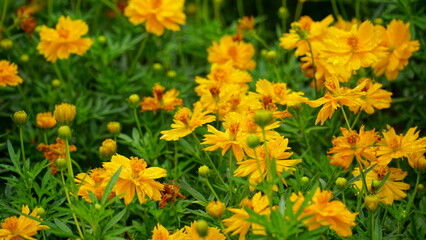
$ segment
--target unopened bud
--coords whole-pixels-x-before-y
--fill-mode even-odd
[[[38,216],[42,216],[45,215],[45,209],[42,207],[37,207],[36,210]]]
[[[266,59],[271,62],[273,62],[277,59],[277,55],[276,51],[270,50],[272,51],[269,51],[266,55]]]
[[[378,18],[374,19],[374,24],[380,25],[384,25],[382,24],[384,23],[382,18]]]
[[[258,110],[260,111],[256,111],[255,114],[254,119],[256,123],[259,127],[263,128],[269,124],[271,124],[270,123],[272,119],[272,115],[269,111],[265,110]]]
[[[247,138],[247,146],[251,148],[255,148],[260,145],[260,138],[256,135],[249,135]]]
[[[206,210],[212,217],[217,218],[221,218],[225,210],[225,204],[222,202],[218,201],[214,201],[212,202],[211,202],[207,205]]]
[[[61,171],[65,170],[67,166],[67,162],[66,159],[62,158],[58,158],[55,163],[56,163],[56,168]]]
[[[101,35],[97,37],[97,41],[100,43],[104,43],[108,40],[107,39],[104,35]]]
[[[34,31],[37,33],[40,33],[42,28],[42,25],[40,25],[36,27]]]
[[[61,81],[59,79],[55,79],[51,81],[51,85],[56,88],[60,86],[61,85]]]
[[[175,71],[171,70],[170,69],[167,73],[167,77],[171,78],[175,78],[177,75],[177,73]]]
[[[302,184],[305,184],[309,183],[309,178],[305,176],[304,175],[301,179]]]
[[[377,208],[380,202],[380,201],[377,195],[369,195],[364,198],[365,203],[365,206],[371,211],[375,211]]]
[[[154,71],[162,71],[163,69],[163,67],[161,63],[154,63],[153,66]]]
[[[424,185],[423,184],[419,184],[417,187],[418,192],[419,191],[423,191],[424,189]]]
[[[9,39],[4,39],[0,41],[0,47],[6,50],[8,50],[12,48],[13,46],[13,41]]]
[[[24,62],[28,62],[30,57],[29,56],[28,54],[24,54],[20,56],[20,61],[26,63]]]
[[[283,19],[286,18],[288,18],[289,14],[288,9],[284,7],[280,7],[278,10],[278,16]]]
[[[103,207],[98,203],[96,203],[94,207],[95,207],[96,210],[99,210]]]
[[[208,166],[204,165],[200,167],[199,166],[198,172],[201,177],[208,178],[210,175],[210,170]]]
[[[63,103],[55,106],[54,115],[55,118],[60,125],[69,125],[74,119],[76,115],[76,108],[74,105],[66,103]]]
[[[372,185],[374,188],[378,188],[380,186],[381,182],[380,180],[375,179],[372,181]]]
[[[207,236],[208,234],[209,227],[207,221],[206,221],[202,219],[200,220],[198,220],[196,224],[196,229],[199,236],[203,238]]]
[[[121,131],[121,124],[118,122],[114,121],[107,123],[107,128],[110,133],[114,135],[118,135]]]
[[[343,188],[345,188],[347,184],[347,179],[340,177],[336,179],[335,183],[338,187]]]
[[[58,135],[61,139],[65,140],[70,139],[72,135],[70,127],[67,125],[62,125],[64,126],[60,126],[58,130]]]
[[[19,111],[18,111],[14,113],[13,117],[16,124],[20,127],[25,124],[28,118],[28,116],[25,111],[21,111],[23,110]]]
[[[135,94],[133,94],[129,96],[128,100],[129,104],[133,107],[135,107],[139,106],[140,100],[140,99],[139,95]]]

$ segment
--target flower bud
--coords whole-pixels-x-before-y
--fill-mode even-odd
[[[270,123],[272,119],[272,115],[269,111],[265,110],[258,110],[260,111],[256,111],[255,114],[254,119],[256,123],[259,127],[263,128],[269,124],[271,124]]]
[[[210,170],[208,166],[204,165],[200,167],[199,166],[198,172],[201,177],[208,178],[210,175]]]
[[[419,184],[417,187],[418,192],[419,191],[423,191],[424,189],[424,185],[423,184]]]
[[[101,35],[97,37],[97,41],[102,44],[106,42],[107,40],[107,38],[103,35]]]
[[[194,15],[197,11],[197,5],[194,3],[189,3],[186,7],[186,12],[190,15]]]
[[[9,39],[4,39],[0,41],[0,47],[6,50],[8,50],[12,48],[13,46],[13,41]]]
[[[30,57],[29,56],[28,54],[24,54],[20,56],[20,61],[26,63],[24,62],[28,62]]]
[[[25,111],[21,111],[23,110],[19,111],[18,111],[14,113],[13,117],[16,124],[20,127],[25,124],[28,118],[28,116]]]
[[[36,27],[35,30],[36,33],[40,33],[42,28],[42,25],[40,25]]]
[[[369,195],[364,198],[365,203],[365,206],[371,211],[375,211],[377,208],[380,202],[380,201],[377,195]]]
[[[94,207],[95,207],[96,210],[99,210],[103,207],[98,203],[96,203]]]
[[[266,55],[266,59],[271,62],[273,62],[277,59],[277,55],[276,51],[270,50],[272,51],[268,51],[268,53]]]
[[[65,140],[70,139],[72,135],[70,127],[67,125],[62,125],[64,126],[60,126],[58,130],[58,135],[61,139]]]
[[[340,177],[336,179],[335,183],[338,187],[343,188],[345,188],[347,184],[347,179]]]
[[[59,79],[55,79],[51,81],[51,85],[56,88],[60,86],[61,85],[61,81]]]
[[[223,214],[225,210],[225,205],[223,202],[217,201],[212,201],[207,205],[206,210],[213,218],[215,218],[220,219]]]
[[[381,183],[381,181],[376,179],[375,178],[372,182],[372,186],[377,189],[380,185]]]
[[[375,18],[374,20],[374,24],[380,25],[384,25],[382,24],[384,23],[382,18]]]
[[[107,128],[110,133],[114,135],[118,135],[121,131],[121,125],[120,123],[115,121],[112,121],[107,124]]]
[[[102,146],[99,149],[99,153],[102,158],[107,158],[115,153],[116,153],[117,147],[116,143],[114,140],[110,139],[107,139],[102,142]]]
[[[260,138],[256,135],[249,135],[246,140],[247,142],[247,146],[254,149],[255,148],[260,145]]]
[[[154,71],[162,71],[163,69],[163,67],[161,63],[154,63],[153,66]]]
[[[208,234],[209,228],[208,224],[205,220],[201,219],[197,221],[196,226],[196,230],[199,236],[203,238],[207,236]]]
[[[278,10],[278,16],[283,19],[286,18],[290,17],[289,16],[289,13],[287,8],[283,7],[280,7]]]
[[[268,52],[266,49],[262,49],[260,53],[261,53],[261,56],[266,57],[266,56]]]
[[[305,176],[304,175],[301,179],[301,183],[304,184],[308,184],[309,182],[309,178]]]
[[[55,163],[56,163],[56,168],[61,171],[65,170],[67,167],[67,163],[66,159],[62,158],[58,158]]]
[[[48,129],[53,128],[56,124],[57,123],[56,120],[50,112],[45,112],[47,113],[38,113],[36,116],[36,122],[38,127],[42,129]]]
[[[45,209],[42,207],[37,207],[36,210],[38,216],[43,217],[41,216],[45,215]]]
[[[131,106],[136,108],[137,107],[139,106],[140,100],[139,94],[138,96],[137,94],[133,94],[129,96],[128,101]]]
[[[171,70],[170,69],[167,73],[167,77],[171,78],[175,78],[177,75],[177,73],[175,71]]]
[[[76,108],[74,105],[66,103],[61,103],[63,104],[57,105],[55,106],[54,115],[55,118],[60,125],[69,125],[74,119],[76,115]]]

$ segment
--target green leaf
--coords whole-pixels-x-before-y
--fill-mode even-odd
[[[106,187],[102,196],[102,199],[101,202],[103,206],[107,200],[108,197],[112,191],[113,188],[118,180],[119,177],[122,169],[122,167],[120,167],[113,176],[108,183]]]
[[[74,235],[73,234],[70,228],[64,223],[58,219],[54,219],[54,222],[59,229],[66,233],[70,235]]]
[[[121,220],[125,214],[127,210],[125,207],[124,209],[108,221],[105,226],[103,230],[103,234],[106,234],[109,229],[115,224]]]

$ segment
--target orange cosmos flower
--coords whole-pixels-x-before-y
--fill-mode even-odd
[[[414,169],[420,171],[425,171],[426,169],[426,159],[424,155],[425,153],[425,151],[420,151],[422,152],[414,152],[409,154],[407,158],[408,158],[409,165]]]
[[[175,185],[174,181],[172,184],[169,184],[165,183],[164,186],[163,190],[161,192],[161,200],[159,203],[159,207],[162,208],[166,207],[169,202],[175,202],[177,201],[177,197],[183,199],[187,198],[184,195],[179,192],[180,188],[180,186],[179,185]]]
[[[178,110],[174,116],[174,123],[170,125],[172,129],[170,130],[161,131],[162,137],[161,135],[160,139],[164,139],[167,141],[175,141],[182,137],[186,136],[193,132],[196,128],[202,126],[203,124],[211,122],[215,120],[215,116],[207,115],[210,112],[202,112],[202,108],[199,102],[194,105],[194,111],[192,112],[189,108],[184,107]]]
[[[44,157],[49,160],[50,164],[49,166],[52,170],[51,174],[55,174],[57,173],[57,169],[55,165],[56,160],[59,158],[66,158],[65,145],[64,141],[59,138],[57,138],[55,144],[51,144],[47,145],[43,143],[40,144],[36,147],[39,151],[44,153]],[[72,152],[78,151],[75,145],[70,145],[69,147],[69,151]]]
[[[89,174],[81,173],[77,174],[75,178],[75,182],[79,185],[78,196],[82,196],[87,202],[92,202],[88,193],[91,192],[95,195],[98,200],[101,200],[106,186],[111,176],[107,174],[105,169],[101,168],[95,168],[90,171]],[[109,198],[112,198],[114,196],[114,192],[110,194]]]
[[[247,220],[251,215],[245,210],[246,206],[255,212],[260,215],[270,215],[269,200],[267,196],[262,196],[261,192],[259,192],[254,195],[252,199],[246,198],[242,200],[240,204],[241,208],[227,208],[231,212],[235,214],[229,218],[223,220],[224,225],[227,227],[224,231],[226,233],[232,232],[231,236],[239,234],[239,240],[245,240],[248,233],[251,227],[253,234],[260,235],[266,235],[266,233],[263,226],[253,223]]]
[[[251,159],[238,162],[236,163],[240,166],[234,171],[234,176],[243,177],[249,175],[250,190],[253,191],[257,185],[265,179],[267,175],[270,170],[267,164],[267,158],[264,146],[259,146],[255,148],[256,154],[252,151],[247,153],[251,158]],[[288,139],[281,136],[271,141],[267,142],[268,152],[268,161],[272,161],[275,165],[276,174],[279,176],[286,170],[294,171],[295,169],[291,167],[294,166],[302,161],[301,159],[289,159],[293,153],[286,151],[292,149],[288,145]],[[278,190],[276,186],[274,186],[274,191]]]
[[[16,86],[22,83],[23,79],[17,75],[18,73],[18,68],[16,64],[5,60],[1,60],[0,63],[0,86],[4,87],[9,86]]]
[[[24,239],[37,240],[31,236],[37,235],[37,231],[49,229],[49,227],[45,225],[42,225],[40,221],[34,220],[25,216],[21,215],[18,217],[14,216],[6,218],[1,224],[0,235],[0,239],[15,240]],[[35,218],[41,218],[37,214],[37,209],[35,209],[30,213],[29,207],[25,204],[22,208],[22,213],[31,216]]]
[[[329,226],[329,228],[333,230],[341,237],[347,237],[352,236],[352,232],[351,227],[356,225],[355,220],[357,213],[351,213],[343,203],[337,200],[331,201],[333,195],[332,191],[327,190],[321,191],[318,187],[308,206],[303,211],[299,218],[307,218],[303,222],[307,225],[309,232],[323,226]],[[300,192],[297,196],[294,192],[289,200],[295,203],[293,206],[293,211],[297,212],[304,200],[304,197]]]
[[[324,39],[325,48],[321,51],[324,53],[324,57],[329,59],[327,61],[333,64],[342,64],[347,71],[357,70],[361,67],[370,67],[386,56],[385,48],[379,45],[382,39],[383,32],[380,28],[376,27],[369,21],[365,21],[358,26],[356,25],[352,26],[351,31],[346,31],[333,27],[329,27],[327,38]]]
[[[337,78],[328,78],[324,84],[327,90],[328,90],[323,97],[316,100],[305,102],[310,106],[315,108],[324,105],[318,114],[315,124],[319,123],[320,121],[322,126],[327,119],[331,118],[336,109],[344,105],[350,107],[356,106],[360,106],[364,103],[361,97],[364,93],[361,92],[365,85],[365,84],[359,85],[353,89],[351,89],[344,87],[340,87],[340,84]]]
[[[223,37],[222,37],[219,43],[213,41],[213,45],[207,49],[208,53],[208,61],[211,63],[215,63],[224,64],[229,61],[236,68],[243,70],[252,70],[256,67],[256,62],[251,58],[254,56],[255,52],[253,45],[250,43],[246,43],[242,41],[234,41],[232,37],[228,35]]]
[[[160,224],[157,224],[156,228],[155,226],[152,232],[153,234],[151,239],[149,240],[187,240],[189,239],[183,228],[173,233],[170,233],[165,227]]]
[[[386,78],[390,81],[394,80],[397,78],[399,71],[403,70],[408,63],[409,59],[412,55],[412,53],[418,51],[420,47],[420,44],[418,40],[414,41],[409,41],[411,40],[411,36],[409,27],[410,23],[404,24],[402,20],[397,20],[393,19],[387,27],[383,36],[383,39],[380,45],[384,46],[388,50],[388,55],[380,61],[373,65],[374,70],[376,75],[381,75],[385,72]]]
[[[390,168],[386,166],[382,165],[376,165],[373,169],[366,174],[366,182],[368,190],[376,193],[379,198],[381,202],[387,205],[392,205],[395,200],[400,200],[406,197],[408,195],[403,191],[409,189],[411,185],[401,182],[407,175],[407,173],[401,169],[397,168]],[[382,181],[390,171],[390,174],[388,178],[378,191],[375,190],[372,184],[374,180]],[[361,179],[353,183],[359,188],[357,189],[362,189],[363,185]],[[355,168],[352,173],[356,178],[360,173],[359,168]]]
[[[360,97],[364,102],[359,106],[353,106],[349,108],[352,112],[356,113],[360,110],[362,110],[369,114],[373,114],[375,110],[373,109],[382,109],[389,108],[392,101],[391,97],[393,93],[382,89],[381,90],[382,84],[374,82],[374,81],[368,78],[362,78],[358,81],[358,85],[363,85],[364,87],[360,91],[366,94]]]
[[[244,18],[238,19],[238,21],[237,30],[240,31],[254,30],[255,22],[255,18],[253,16],[249,17],[247,16],[242,17]]]
[[[357,161],[362,163],[365,161],[363,158],[367,159],[371,161],[376,161],[376,148],[373,146],[379,138],[378,134],[374,130],[364,131],[364,126],[361,126],[359,133],[353,130],[349,130],[344,128],[340,128],[343,136],[332,139],[333,147],[329,150],[328,154],[335,154],[332,156],[328,156],[331,160],[330,164],[333,165],[342,166],[346,170],[347,170],[355,157]]]
[[[186,16],[183,11],[184,9],[184,0],[129,0],[128,4],[124,11],[125,16],[127,16],[132,24],[137,25],[146,22],[146,30],[148,33],[152,33],[160,37],[164,32],[164,28],[174,31],[179,31],[180,29],[179,23],[181,25],[186,24]]]
[[[276,103],[281,105],[292,106],[308,101],[310,99],[303,97],[304,93],[302,92],[293,92],[287,88],[287,83],[272,83],[265,79],[259,79],[256,83],[256,94],[254,94],[258,99],[264,102],[268,102],[262,99],[266,98],[270,98],[271,103]]]
[[[176,97],[179,95],[179,90],[178,92],[175,88],[165,92],[165,88],[158,83],[155,83],[154,87],[153,88],[153,97],[144,97],[143,102],[139,105],[141,105],[141,112],[148,111],[154,111],[155,114],[157,110],[162,109],[166,111],[170,111],[174,110],[177,106],[182,106],[183,102],[182,99]]]
[[[378,165],[387,165],[392,159],[397,158],[407,157],[411,154],[415,152],[419,152],[426,151],[426,137],[424,137],[419,139],[419,131],[416,132],[417,127],[410,128],[405,135],[401,134],[397,135],[393,127],[387,125],[387,131],[382,132],[383,137],[378,144],[378,150],[377,155],[379,156],[378,161]]]
[[[82,38],[83,35],[87,34],[88,30],[87,24],[81,20],[73,20],[69,17],[61,16],[56,26],[56,29],[48,28],[47,26],[43,26],[40,33],[40,42],[37,47],[40,53],[44,55],[47,60],[51,62],[56,62],[58,58],[61,59],[67,59],[69,55],[73,53],[81,56],[88,50],[93,43],[92,39],[86,38]]]
[[[185,226],[185,233],[186,233],[188,237],[187,239],[196,240],[224,240],[226,239],[225,235],[221,234],[219,228],[215,227],[208,227],[207,235],[204,237],[200,237],[197,230],[197,222],[195,221],[191,223],[191,226]]]
[[[54,116],[57,122],[62,125],[70,125],[70,124],[74,119],[76,115],[76,109],[75,105],[70,104],[66,103],[62,103],[58,105],[55,105]]]
[[[147,196],[151,199],[157,201],[161,200],[161,195],[160,191],[164,189],[164,185],[154,180],[155,179],[161,178],[166,176],[166,170],[158,167],[149,167],[148,169],[146,162],[142,159],[132,157],[129,159],[121,155],[117,154],[112,157],[111,162],[104,162],[102,166],[106,169],[106,173],[112,176],[121,167],[121,172],[118,180],[113,189],[116,195],[122,195],[121,198],[124,198],[124,202],[127,206],[131,203],[136,192],[139,203],[144,203],[146,199],[144,198]]]
[[[57,123],[51,112],[48,112],[44,113],[38,113],[36,117],[37,126],[42,129],[48,129],[53,128],[56,124]]]

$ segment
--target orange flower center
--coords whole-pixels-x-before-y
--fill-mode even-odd
[[[237,50],[236,46],[230,46],[228,50],[229,57],[230,56],[233,58],[235,58],[237,54]]]
[[[273,105],[272,101],[272,97],[268,96],[263,96],[262,100],[263,106],[263,107],[265,110],[270,108]]]
[[[162,4],[162,0],[153,0],[152,4],[153,6],[153,8],[159,8]]]
[[[12,216],[5,219],[5,220],[2,224],[2,228],[10,231],[14,234],[17,229],[18,225],[18,218],[16,216]]]
[[[154,97],[160,102],[162,103],[163,102],[164,88],[154,88],[153,93]]]
[[[355,147],[356,143],[359,141],[360,137],[356,134],[351,134],[353,135],[348,135],[350,136],[346,137],[347,142],[351,145],[353,146],[351,147]]]
[[[66,39],[68,38],[70,32],[67,30],[63,28],[61,28],[57,30],[58,33],[61,38]]]
[[[397,139],[398,138],[394,138],[390,140],[389,145],[389,146],[395,150],[398,148],[399,148],[400,145]]]
[[[144,160],[136,158],[132,158],[130,161],[130,165],[134,175],[133,177],[143,170],[146,169],[146,165],[147,166]]]
[[[240,102],[241,101],[239,97],[234,97],[236,96],[232,97],[229,101],[229,102],[231,105],[233,110],[234,110],[239,106]]]
[[[235,140],[235,138],[239,131],[240,127],[239,123],[233,123],[228,127],[230,128],[228,128],[231,134],[232,138],[232,140]]]
[[[220,68],[218,69],[217,69],[213,72],[213,76],[214,80],[221,81],[223,81],[224,80],[226,75],[226,71],[224,69]]]
[[[186,108],[182,108],[181,110],[176,113],[175,118],[177,120],[181,122],[186,126],[189,126],[190,120],[190,110]]]
[[[358,50],[358,42],[359,42],[356,36],[352,36],[347,39],[347,44],[352,47],[353,50]]]
[[[97,168],[92,170],[90,176],[95,183],[101,183],[104,179],[104,175],[105,171],[104,170],[100,168]]]
[[[219,101],[219,99],[220,89],[217,87],[213,87],[209,89],[210,92],[212,96],[215,100],[215,101]]]

